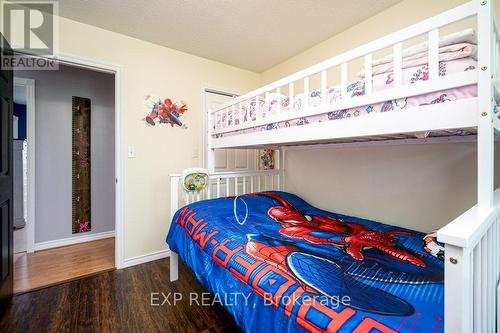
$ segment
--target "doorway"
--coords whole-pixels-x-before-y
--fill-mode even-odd
[[[116,77],[115,73],[107,73],[90,68],[61,63],[58,71],[15,72],[18,90],[14,92],[14,99],[19,99],[19,95],[26,95],[26,120],[13,121],[13,134],[26,132],[22,152],[26,157],[20,158],[24,163],[19,172],[26,182],[16,187],[25,190],[15,202],[21,203],[25,224],[19,226],[14,233],[24,235],[14,239],[15,256],[14,261],[14,293],[21,293],[117,268],[115,254],[121,247],[115,247],[115,231],[118,219],[116,203],[117,173],[116,128]],[[75,136],[82,129],[75,127],[75,97],[88,100],[88,138],[81,146],[76,146]],[[75,207],[81,207],[82,199],[87,192],[88,198],[88,218],[78,225],[86,224],[85,228],[75,229]],[[86,172],[85,166],[88,170],[89,179],[87,191],[75,185],[75,179],[80,179]],[[35,87],[30,97],[22,87],[30,82]],[[77,169],[84,159],[78,156],[85,156],[88,164]],[[27,107],[31,101],[33,108]]]
[[[258,169],[258,151],[251,149],[217,149],[215,153],[215,171],[219,172],[228,171],[250,171]],[[223,104],[237,97],[236,94],[209,89],[204,89],[204,101],[205,109],[203,141],[203,145],[204,149],[203,154],[203,166],[206,167],[207,142],[207,121],[206,117],[211,110],[215,110]]]
[[[14,186],[14,254],[24,252],[33,252],[34,245],[33,232],[34,223],[30,220],[33,215],[34,209],[34,177],[33,179],[34,171],[34,103],[35,81],[31,79],[14,78],[13,109],[13,164]]]

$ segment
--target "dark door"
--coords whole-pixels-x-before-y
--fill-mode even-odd
[[[0,274],[0,311],[4,310],[6,305],[11,298],[13,293],[13,210],[13,179],[12,170],[13,160],[12,156],[13,140],[12,118],[13,100],[13,71],[0,68],[0,249],[1,253]],[[0,35],[2,39],[0,54],[0,64],[4,63],[3,58],[12,53],[5,39]]]

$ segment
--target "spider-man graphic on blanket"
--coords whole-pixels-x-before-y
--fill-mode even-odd
[[[227,307],[241,327],[248,331],[281,332],[285,331],[296,332],[308,331],[319,332],[399,332],[439,332],[443,330],[443,262],[424,250],[423,234],[374,222],[322,211],[309,205],[296,196],[283,192],[261,192],[242,196],[203,201],[189,205],[177,213],[167,239],[172,250],[178,253],[193,270],[202,284],[215,293],[250,292],[252,305],[240,308]],[[261,300],[271,300],[271,306],[264,304]],[[187,235],[192,241],[184,241]]]
[[[395,259],[422,267],[427,267],[422,259],[402,249],[397,248],[394,236],[398,235],[413,234],[412,232],[404,231],[400,230],[381,232],[370,230],[366,226],[355,223],[347,223],[337,218],[332,218],[327,216],[315,215],[304,215],[278,194],[271,192],[263,192],[256,195],[267,196],[279,202],[280,206],[271,207],[268,211],[268,215],[273,219],[281,224],[282,228],[279,233],[287,237],[304,240],[314,244],[329,244],[345,246],[345,251],[353,258],[359,260],[365,259],[361,251],[365,248],[374,248]],[[314,235],[318,232],[326,232],[327,236]],[[258,243],[252,241],[252,248],[257,246]],[[267,260],[270,258],[262,258],[261,259]]]

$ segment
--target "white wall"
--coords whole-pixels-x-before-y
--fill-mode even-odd
[[[90,234],[114,230],[115,225],[114,188],[114,75],[64,66],[57,71],[16,71],[16,76],[35,79],[35,163],[36,167],[35,202],[35,243],[77,236],[83,234],[72,234],[72,96],[91,98],[91,219],[92,231],[84,234]]]

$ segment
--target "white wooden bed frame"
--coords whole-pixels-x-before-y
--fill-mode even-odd
[[[445,329],[446,333],[467,332],[500,332],[500,311],[497,305],[497,289],[500,273],[500,190],[494,191],[494,132],[500,129],[500,122],[494,113],[494,103],[500,103],[499,30],[495,22],[492,0],[474,0],[465,4],[347,52],[232,100],[219,109],[208,112],[208,168],[212,185],[203,193],[185,198],[184,203],[230,194],[235,195],[270,189],[284,189],[284,153],[291,146],[317,144],[342,140],[343,144],[351,139],[366,137],[383,137],[384,135],[448,129],[468,128],[477,129],[477,204],[438,231],[438,240],[445,244]],[[287,87],[292,101],[294,97],[294,85],[301,81],[306,97],[309,91],[309,80],[314,75],[320,75],[322,96],[326,96],[328,83],[327,70],[340,65],[342,92],[347,92],[348,73],[347,62],[364,56],[365,68],[365,96],[344,99],[333,105],[326,104],[313,108],[305,107],[302,111],[282,112],[264,117],[257,112],[256,120],[249,119],[236,125],[228,122],[225,127],[215,130],[213,125],[216,115],[235,113],[237,107],[265,96],[265,111],[269,104],[269,94],[275,92],[279,96],[281,87]],[[362,117],[315,123],[300,126],[221,137],[220,134],[297,118],[433,92],[477,83],[478,97],[434,105],[409,108],[402,112],[388,112]],[[477,17],[478,55],[478,69],[445,77],[438,77],[438,62],[439,28],[470,17]],[[279,170],[267,171],[214,173],[214,149],[237,148],[259,148],[263,147],[279,149]],[[402,85],[402,42],[423,34],[428,34],[429,56],[429,80],[411,85]],[[393,47],[394,75],[394,88],[372,93],[372,53],[388,47]],[[171,175],[171,212],[173,217],[179,206],[179,187],[180,175]],[[170,276],[172,281],[178,280],[178,255],[171,252]],[[415,140],[401,140],[401,144],[410,143]]]

